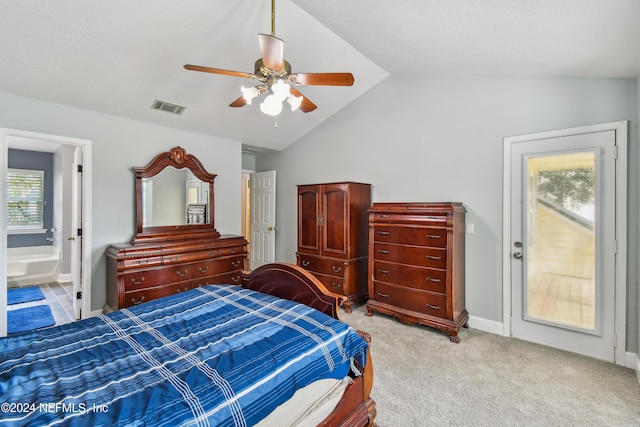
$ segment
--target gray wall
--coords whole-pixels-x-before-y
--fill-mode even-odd
[[[627,349],[637,353],[638,333],[638,241],[638,138],[637,79],[609,79],[393,76],[387,79],[282,152],[256,158],[256,171],[277,170],[277,261],[295,262],[296,238],[296,184],[349,180],[373,184],[372,201],[461,201],[468,207],[467,222],[475,224],[475,234],[467,234],[466,259],[466,303],[470,315],[502,323],[502,185],[503,141],[504,137],[624,120],[630,120],[629,156],[630,162],[629,195],[636,201],[629,204],[629,249]]]
[[[28,234],[8,234],[7,239],[7,248],[20,247],[41,246],[52,245],[45,239],[53,237],[51,230],[53,226],[54,192],[54,157],[53,153],[10,149],[7,156],[8,168],[14,169],[40,170],[44,171],[44,198],[45,204],[43,214],[43,228],[47,231],[44,233]]]
[[[215,181],[215,207],[216,229],[223,234],[240,234],[240,210],[241,204],[239,186],[241,179],[241,142],[213,137],[149,124],[31,99],[0,93],[0,127],[91,140],[93,149],[92,218],[92,310],[101,309],[106,301],[106,260],[104,254],[108,244],[129,241],[135,232],[135,203],[133,166],[145,166],[158,154],[180,144],[188,153],[197,156],[208,171],[217,174]],[[178,118],[162,112],[157,113],[167,115],[167,126],[179,126]]]

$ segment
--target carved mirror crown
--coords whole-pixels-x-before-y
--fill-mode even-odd
[[[214,179],[217,175],[208,172],[194,155],[187,154],[184,148],[178,146],[156,156],[146,167],[132,167],[135,174],[136,204],[136,234],[132,240],[135,244],[156,242],[161,240],[206,239],[218,238],[220,234],[215,230],[214,215]]]

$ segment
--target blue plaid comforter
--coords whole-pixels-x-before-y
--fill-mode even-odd
[[[348,372],[352,358],[364,365],[367,349],[365,341],[349,326],[306,306],[230,285],[211,285],[105,315],[61,326],[0,339],[0,423],[11,425],[142,426],[251,426],[293,395],[295,390],[323,378],[343,378]]]

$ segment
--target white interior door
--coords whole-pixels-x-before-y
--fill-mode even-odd
[[[71,271],[73,307],[76,320],[81,318],[82,296],[81,272],[82,262],[82,163],[82,147],[76,147],[74,154],[74,158],[72,178],[72,201],[71,224],[72,235],[67,237],[71,242]]]
[[[616,275],[616,178],[615,171],[616,145],[615,130],[530,140],[513,144],[511,152],[511,294],[511,333],[515,337],[615,362],[616,335],[614,331]]]
[[[276,236],[275,217],[276,185],[276,171],[268,171],[264,172],[252,173],[250,179],[250,210],[251,214],[250,231],[251,238],[250,249],[250,269],[253,270],[264,264],[270,263],[275,261],[275,240]]]

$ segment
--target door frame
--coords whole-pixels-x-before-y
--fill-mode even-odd
[[[615,229],[616,241],[615,279],[614,328],[614,363],[626,366],[626,333],[627,239],[627,153],[628,121],[613,122],[523,135],[504,138],[503,157],[503,240],[502,249],[503,271],[503,336],[511,336],[512,293],[511,288],[511,185],[512,179],[511,166],[512,144],[522,142],[615,130],[615,141],[617,153],[615,169],[616,201]]]
[[[8,139],[13,138],[38,140],[61,145],[70,145],[83,148],[82,201],[82,222],[83,226],[82,265],[81,279],[82,283],[82,318],[91,317],[91,287],[92,265],[92,172],[92,141],[88,140],[7,128],[0,128],[0,176],[6,176],[8,165],[7,159],[8,155]],[[7,294],[6,265],[7,248],[6,227],[6,221],[0,221],[0,337],[7,335]],[[0,188],[0,211],[6,213],[6,190],[4,184]]]

